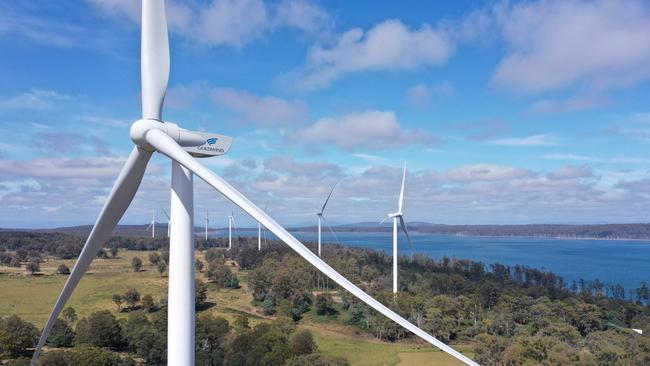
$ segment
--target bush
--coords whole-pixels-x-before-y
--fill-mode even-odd
[[[297,356],[308,354],[315,352],[317,348],[312,335],[309,330],[301,330],[296,332],[295,332],[291,338],[290,345],[292,355]]]
[[[334,302],[332,296],[328,293],[323,293],[325,294],[320,294],[316,296],[315,304],[316,308],[317,315],[325,315],[329,316],[338,314],[338,312],[334,306]]]
[[[200,309],[204,306],[207,299],[207,284],[199,280],[196,280],[195,285],[195,308]]]
[[[155,305],[153,297],[149,294],[142,296],[142,305],[144,310],[148,312],[150,312],[154,310],[155,309]]]
[[[132,288],[128,290],[124,294],[123,298],[130,308],[133,308],[140,300],[140,294],[136,289]]]
[[[32,260],[26,265],[26,269],[29,273],[33,275],[35,273],[40,271],[40,267],[39,262]]]
[[[131,265],[134,271],[135,272],[139,272],[141,269],[142,265],[142,261],[140,258],[136,257],[135,256],[132,260],[132,261]]]
[[[57,273],[61,275],[68,275],[71,273],[69,268],[67,265],[63,264],[60,264],[57,269]]]

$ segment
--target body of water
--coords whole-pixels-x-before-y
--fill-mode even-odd
[[[590,240],[525,237],[485,237],[424,234],[410,233],[416,253],[422,253],[438,260],[444,256],[480,261],[486,264],[501,263],[507,265],[524,265],[529,267],[551,271],[563,277],[569,284],[580,279],[591,280],[597,279],[608,284],[620,284],[627,288],[637,288],[642,281],[650,282],[650,241],[620,240]],[[336,232],[337,239],[329,232],[323,232],[323,243],[336,243],[338,238],[339,244],[392,252],[392,233]],[[302,241],[317,241],[317,232],[291,232],[295,237]],[[398,243],[400,255],[411,255],[411,247],[404,236],[400,235]],[[257,231],[239,231],[236,235],[257,237]],[[220,231],[212,235],[218,237],[227,237],[228,233]],[[268,238],[276,238],[273,234],[267,232]]]

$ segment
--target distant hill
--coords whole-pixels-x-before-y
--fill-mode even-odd
[[[539,237],[599,239],[637,239],[650,240],[650,223],[612,224],[578,225],[552,224],[504,225],[448,225],[423,222],[409,222],[407,226],[410,232],[432,234],[468,236],[514,236]],[[388,232],[393,229],[391,221],[381,224],[375,222],[360,222],[333,226],[332,230],[339,232]],[[45,229],[15,229],[22,231],[47,232],[55,232],[86,236],[90,233],[92,225],[84,225],[80,226]],[[117,235],[139,237],[145,237],[151,234],[146,229],[148,225],[118,225],[112,234]],[[313,232],[317,230],[317,226],[288,227],[289,231]],[[156,233],[166,234],[168,226],[164,223],[157,223],[156,228]],[[204,228],[196,226],[194,232],[198,235],[203,232]],[[252,228],[239,228],[239,231],[257,231],[257,227]],[[224,230],[228,228],[212,228],[210,232]],[[14,231],[14,229],[0,229],[4,231]]]

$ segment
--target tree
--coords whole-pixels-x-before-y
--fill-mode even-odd
[[[150,263],[155,266],[156,265],[160,262],[162,261],[161,255],[156,252],[151,252],[150,254],[149,252],[148,258]]]
[[[225,341],[230,329],[228,321],[220,317],[213,317],[209,315],[203,315],[197,318],[195,335],[196,343],[196,365],[222,365],[226,364],[224,361],[226,352],[225,345]]]
[[[320,294],[316,296],[315,307],[316,307],[316,311],[318,315],[325,315],[330,316],[338,314],[338,312],[334,306],[334,302],[331,294],[327,293],[323,293],[325,294]]]
[[[73,330],[65,320],[61,319],[56,319],[52,328],[49,336],[47,340],[47,344],[54,347],[71,347],[73,344],[75,335]]]
[[[121,310],[121,307],[124,302],[124,298],[119,294],[114,294],[112,297],[112,301],[116,304],[118,314]]]
[[[75,343],[78,345],[83,344],[87,344],[99,347],[107,347],[113,349],[119,349],[123,344],[121,327],[115,317],[108,310],[105,310],[92,313],[88,318],[83,318],[77,323],[76,330],[76,336]]]
[[[216,283],[219,287],[234,288],[239,288],[239,282],[236,276],[232,272],[226,265],[215,260],[209,263],[208,268],[206,275],[210,281]]]
[[[128,290],[127,290],[124,295],[123,297],[125,302],[127,303],[130,308],[133,308],[140,300],[140,294],[136,289],[132,288]]]
[[[290,346],[292,355],[297,356],[308,354],[315,352],[317,348],[312,335],[309,330],[299,330],[292,335],[290,342]]]
[[[113,366],[119,364],[119,357],[108,351],[95,347],[90,347],[86,345],[82,345],[76,347],[72,350],[66,352],[66,358],[67,356],[69,366]]]
[[[132,261],[131,265],[135,273],[140,271],[142,266],[142,262],[140,258],[136,257],[135,256],[132,260]]]
[[[150,312],[154,310],[155,306],[154,300],[152,296],[149,294],[147,294],[142,297],[142,305],[145,311]]]
[[[161,277],[162,277],[167,268],[167,266],[162,260],[158,262],[156,266],[157,270],[159,273]]]
[[[57,273],[61,275],[68,275],[70,274],[70,270],[67,265],[63,264],[60,264],[57,269]]]
[[[21,267],[21,261],[16,257],[12,257],[11,261],[9,262],[9,266],[12,267],[18,268]]]
[[[39,332],[35,326],[23,320],[15,314],[4,319],[0,319],[0,340],[5,340],[0,343],[0,354],[7,354],[12,357],[25,356],[29,356],[31,352],[26,349],[35,347],[39,336]]]
[[[199,309],[203,308],[207,299],[207,284],[206,284],[200,280],[196,280],[195,285],[195,305],[196,309]]]
[[[202,271],[204,267],[204,263],[200,259],[196,258],[195,263],[195,267],[196,271],[201,272],[203,272]]]
[[[110,249],[111,256],[114,258],[116,258],[117,254],[118,254],[119,250],[117,246],[118,245],[112,245]]]
[[[105,250],[103,248],[99,250],[97,254],[97,258],[103,259],[107,259],[108,257],[108,256]]]
[[[62,311],[62,315],[67,322],[68,324],[72,324],[76,322],[77,319],[77,315],[75,309],[71,307],[67,307]]]
[[[67,352],[59,350],[51,351],[45,353],[41,355],[38,362],[39,366],[66,366],[70,365],[70,361]]]
[[[34,275],[35,273],[40,271],[40,266],[38,262],[32,260],[26,265],[26,269],[30,274]]]
[[[146,359],[147,363],[153,365],[166,364],[166,333],[156,329],[155,324],[149,321],[146,315],[140,312],[136,312],[130,314],[128,319],[123,328],[123,333],[128,345],[128,349],[133,352]]]
[[[169,264],[169,251],[165,250],[161,252],[161,257],[163,261],[167,264]]]

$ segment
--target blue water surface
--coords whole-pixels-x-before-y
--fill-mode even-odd
[[[563,239],[528,237],[488,237],[444,235],[411,233],[415,251],[439,260],[444,256],[480,261],[486,264],[501,263],[507,265],[514,265],[518,264],[553,272],[563,277],[569,284],[580,279],[591,280],[597,279],[608,284],[620,284],[628,288],[637,288],[642,281],[650,282],[650,241],[578,239]],[[329,232],[323,232],[323,242],[339,243],[345,245],[385,251],[390,253],[392,246],[392,233],[337,232],[335,237]],[[292,232],[300,241],[316,241],[318,235],[314,232]],[[411,248],[404,236],[400,235],[399,242],[399,253],[405,255],[411,255]],[[238,231],[237,236],[257,236],[257,230],[253,231]],[[227,237],[227,231],[214,232],[215,237]],[[271,233],[267,233],[269,239],[275,237]]]

